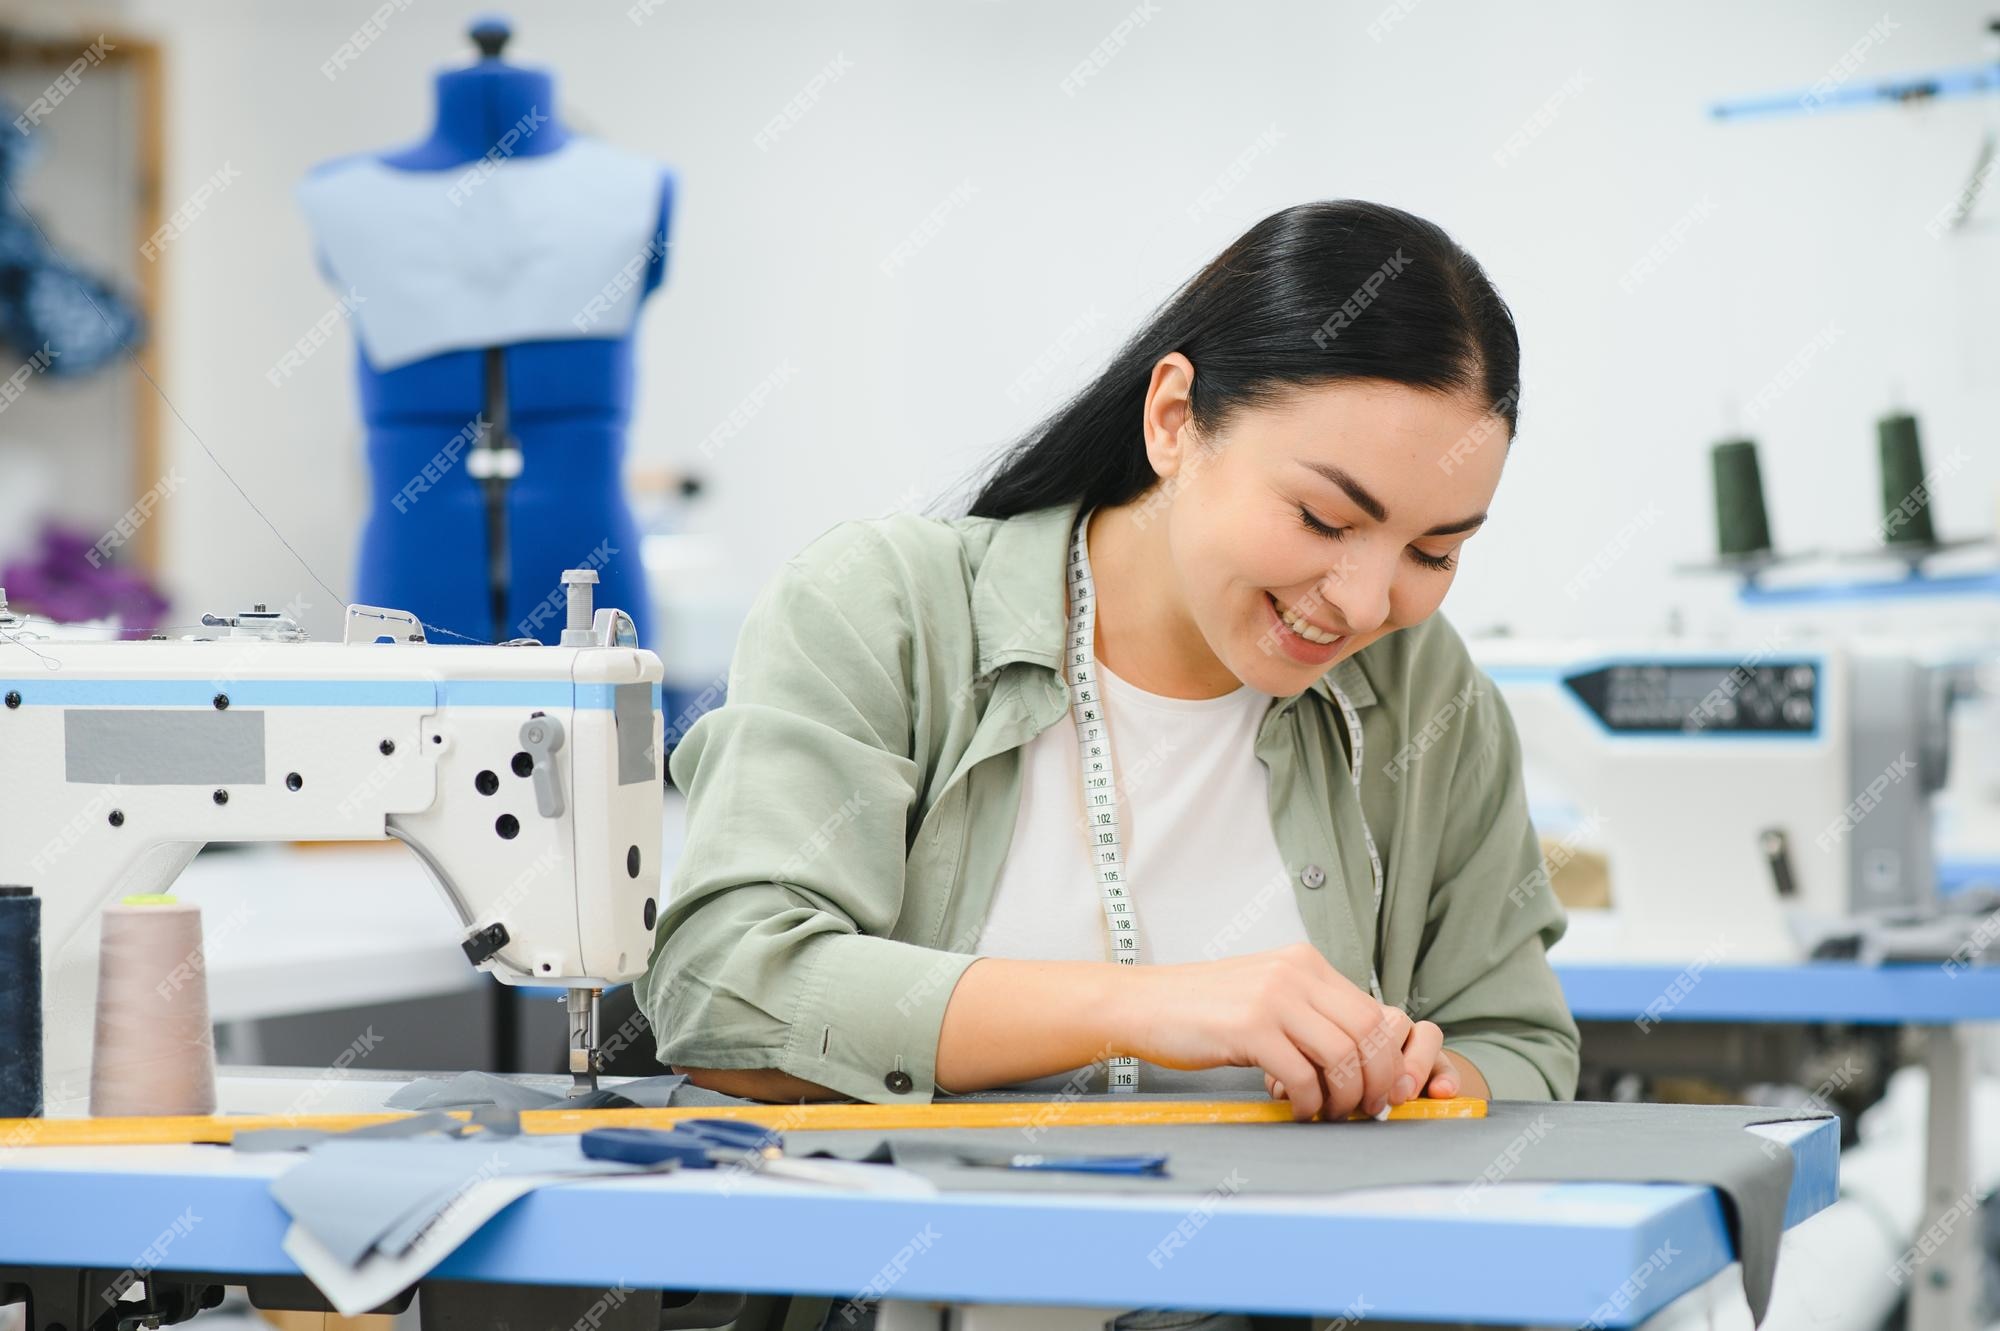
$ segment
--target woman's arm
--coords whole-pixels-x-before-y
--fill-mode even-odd
[[[1130,1054],[1173,1069],[1254,1066],[1285,1087],[1296,1118],[1343,1117],[1358,1108],[1370,1113],[1424,1094],[1437,1081],[1438,1031],[1374,1000],[1340,974],[1310,944],[1209,962],[1134,968],[1105,963],[979,959],[963,971],[946,1006],[936,1053],[939,1089],[966,1092],[1013,1084],[1080,1068],[1096,1070],[1112,1057]],[[829,1089],[775,1069],[735,1070],[692,1069],[691,1080],[709,1089],[760,1099],[794,1101],[831,1098]],[[1451,1093],[1482,1094],[1484,1082],[1470,1069]]]

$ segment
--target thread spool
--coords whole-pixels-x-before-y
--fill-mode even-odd
[[[1724,559],[1771,553],[1771,536],[1755,442],[1748,438],[1718,442],[1712,449],[1718,552]]]
[[[0,1118],[38,1117],[42,1114],[43,1044],[41,986],[40,902],[28,886],[0,886]]]
[[[1882,534],[1886,545],[1931,547],[1937,544],[1930,511],[1931,495],[1926,483],[1917,420],[1907,413],[1895,413],[1878,421],[1882,506]]]
[[[167,896],[130,896],[102,911],[95,1036],[93,1045],[90,1112],[93,1116],[204,1115],[215,1111],[215,1053],[206,990],[199,907]]]

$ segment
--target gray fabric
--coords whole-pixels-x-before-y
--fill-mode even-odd
[[[233,1149],[248,1153],[262,1153],[304,1149],[331,1138],[370,1140],[391,1140],[439,1132],[458,1135],[465,1129],[465,1124],[441,1112],[429,1112],[337,1132],[311,1128],[281,1128],[248,1130],[233,1133],[231,1143]]]
[[[577,1098],[536,1088],[493,1073],[468,1070],[450,1078],[427,1078],[413,1081],[390,1096],[385,1105],[400,1109],[451,1109],[493,1107],[516,1110],[666,1107],[675,1103],[675,1093],[683,1087],[686,1076],[675,1074],[630,1080]]]
[[[582,1157],[575,1135],[496,1138],[483,1133],[465,1137],[430,1135],[397,1140],[335,1138],[314,1145],[307,1158],[271,1182],[271,1196],[296,1221],[350,1267],[357,1264],[373,1249],[399,1253],[458,1196],[481,1182],[523,1173],[607,1174],[636,1172],[632,1165]]]
[[[1791,1152],[1745,1130],[1752,1124],[1827,1116],[1754,1107],[1497,1102],[1483,1119],[1371,1122],[920,1130],[882,1136],[849,1132],[787,1132],[788,1153],[884,1159],[923,1175],[944,1190],[1210,1194],[1324,1194],[1363,1188],[1494,1182],[1611,1182],[1696,1184],[1716,1188],[1724,1201],[1753,1317],[1760,1321],[1767,1307],[1792,1176]],[[1005,1150],[1105,1154],[1170,1153],[1167,1177],[1054,1173],[968,1167],[957,1162],[957,1152]]]

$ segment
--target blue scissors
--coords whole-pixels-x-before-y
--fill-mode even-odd
[[[686,1120],[670,1130],[639,1128],[597,1128],[581,1133],[581,1150],[586,1157],[642,1165],[658,1165],[670,1162],[681,1168],[702,1169],[741,1163],[755,1164],[782,1156],[784,1141],[780,1133],[752,1122],[711,1118]]]

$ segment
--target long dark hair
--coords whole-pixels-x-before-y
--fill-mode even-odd
[[[1130,502],[1157,482],[1145,452],[1141,415],[1154,364],[1176,350],[1193,362],[1192,421],[1210,434],[1238,407],[1267,403],[1295,387],[1352,379],[1386,380],[1427,390],[1471,394],[1505,420],[1509,440],[1518,421],[1519,347],[1512,314],[1477,262],[1435,224],[1399,209],[1365,201],[1337,200],[1295,205],[1259,221],[1177,291],[1093,381],[1000,457],[970,505],[970,515],[1001,518],[1078,500],[1086,508]]]

